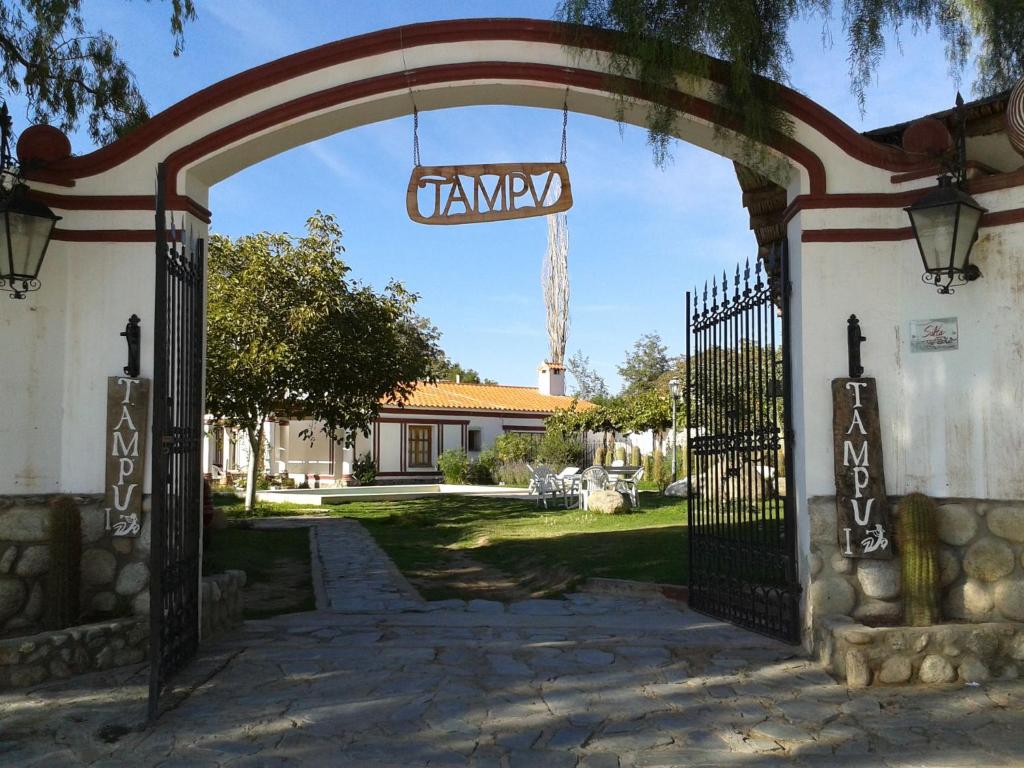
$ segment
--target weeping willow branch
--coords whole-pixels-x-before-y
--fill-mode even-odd
[[[548,237],[546,254],[542,270],[542,284],[546,315],[546,322],[549,346],[548,362],[563,365],[569,327],[569,300],[570,296],[568,266],[568,240],[567,219],[564,213],[548,215]]]

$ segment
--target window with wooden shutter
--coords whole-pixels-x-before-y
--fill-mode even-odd
[[[423,468],[432,466],[431,455],[432,430],[430,426],[410,426],[408,430],[409,468]]]

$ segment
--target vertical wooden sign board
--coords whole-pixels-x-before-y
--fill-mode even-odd
[[[838,522],[838,540],[840,551],[845,557],[887,559],[893,556],[893,551],[886,496],[876,383],[873,378],[845,378],[832,380],[834,453]]]
[[[106,529],[114,536],[137,537],[141,530],[142,498],[149,406],[150,381],[146,379],[117,376],[108,378],[107,409],[107,430],[105,490]]]

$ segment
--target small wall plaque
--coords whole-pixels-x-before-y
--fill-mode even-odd
[[[958,323],[956,317],[921,320],[911,320],[910,325],[910,336],[911,352],[925,352],[958,350]]]

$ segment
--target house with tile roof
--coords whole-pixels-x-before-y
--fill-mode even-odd
[[[568,408],[575,398],[565,395],[564,368],[546,363],[539,368],[538,387],[462,383],[458,381],[420,382],[403,404],[384,402],[368,436],[357,434],[353,447],[325,440],[313,421],[298,419],[278,419],[266,425],[266,472],[328,487],[351,482],[354,458],[369,453],[375,461],[378,483],[409,483],[433,481],[438,478],[437,460],[441,453],[452,448],[465,450],[472,459],[493,446],[498,436],[510,432],[543,434],[545,419],[557,410]],[[243,471],[248,461],[246,441],[232,440],[230,434],[221,435],[213,428],[206,453],[207,471],[211,473]],[[310,428],[318,436],[311,445],[299,435]],[[588,401],[578,401],[578,408],[594,407]]]

